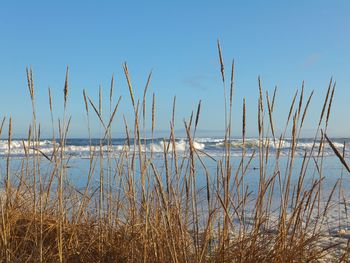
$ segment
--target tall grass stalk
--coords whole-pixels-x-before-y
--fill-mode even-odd
[[[104,98],[101,85],[97,100],[82,91],[87,127],[87,136],[89,144],[85,170],[79,174],[85,181],[81,187],[70,181],[75,159],[69,155],[67,143],[71,120],[69,116],[69,70],[67,66],[63,92],[63,114],[56,125],[55,120],[52,89],[47,90],[52,130],[52,151],[48,153],[43,150],[41,130],[37,111],[32,68],[27,69],[27,79],[32,108],[32,118],[27,138],[22,140],[24,155],[20,160],[19,170],[15,168],[16,161],[11,148],[13,144],[12,119],[9,117],[7,141],[3,190],[0,197],[0,253],[4,262],[208,262],[315,262],[323,260],[337,252],[336,260],[348,260],[349,243],[322,245],[322,237],[325,233],[325,223],[332,212],[335,192],[339,190],[337,200],[346,200],[346,193],[341,189],[345,184],[343,177],[326,191],[323,187],[326,180],[324,170],[326,140],[345,169],[342,173],[350,171],[345,150],[341,151],[327,135],[335,92],[335,82],[330,81],[318,122],[311,149],[299,157],[297,152],[314,93],[307,95],[305,82],[292,98],[286,121],[280,126],[276,117],[278,96],[276,87],[272,92],[264,91],[262,78],[258,77],[257,120],[256,126],[258,145],[255,150],[251,150],[248,137],[249,101],[244,98],[239,109],[242,113],[241,123],[233,122],[235,88],[235,62],[231,62],[230,78],[226,77],[222,48],[218,40],[219,65],[224,97],[224,108],[223,155],[213,157],[205,150],[199,148],[197,135],[201,126],[201,115],[206,106],[206,101],[200,100],[197,107],[183,122],[184,138],[180,139],[176,137],[181,124],[176,123],[177,97],[173,98],[168,134],[161,140],[156,137],[158,108],[152,85],[152,70],[143,89],[137,89],[133,85],[127,63],[123,64],[125,80],[131,103],[125,112],[120,112],[120,105],[124,102],[115,87],[115,78],[113,74],[110,84],[108,99]],[[125,137],[124,145],[115,146],[113,134],[118,118],[124,123]],[[96,115],[101,135],[97,140],[93,137],[92,115]],[[237,141],[241,142],[240,156],[232,156],[233,144]],[[287,135],[291,135],[290,145],[286,158],[281,155],[287,139]],[[233,140],[235,125],[241,128],[240,140]],[[254,175],[258,178],[256,189],[249,182],[248,177]],[[5,126],[5,117],[0,124],[0,136]],[[229,94],[226,90],[226,80],[230,81]],[[108,100],[107,111],[103,102]],[[157,141],[163,147],[157,148]]]

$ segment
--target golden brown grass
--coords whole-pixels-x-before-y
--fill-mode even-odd
[[[183,156],[177,152],[174,129],[176,102],[174,98],[169,137],[164,140],[164,154],[160,163],[155,161],[153,153],[144,153],[141,149],[146,143],[142,138],[147,127],[147,91],[151,83],[152,72],[148,76],[141,103],[135,96],[127,63],[123,66],[134,114],[131,127],[124,116],[126,138],[124,148],[117,156],[102,152],[102,146],[105,142],[107,149],[112,149],[112,124],[117,115],[121,96],[113,106],[114,75],[112,79],[109,95],[109,118],[105,120],[102,113],[102,92],[100,88],[98,108],[83,90],[89,138],[91,143],[90,113],[97,115],[103,132],[100,147],[90,146],[89,168],[87,174],[82,174],[88,179],[84,189],[76,189],[67,179],[70,158],[64,153],[70,121],[66,111],[69,91],[68,66],[64,86],[64,114],[59,122],[59,146],[56,142],[57,131],[52,130],[52,140],[55,146],[52,156],[46,155],[39,150],[40,127],[36,119],[34,84],[32,69],[27,69],[28,87],[32,103],[33,117],[27,140],[23,142],[26,154],[21,163],[21,169],[16,171],[10,170],[11,156],[12,122],[10,118],[8,132],[8,152],[5,182],[0,198],[0,262],[313,262],[326,257],[336,245],[320,246],[318,242],[321,236],[323,223],[327,215],[337,183],[326,197],[322,191],[323,175],[322,171],[323,153],[320,146],[319,157],[315,158],[316,142],[321,129],[327,129],[335,86],[330,82],[318,125],[312,152],[305,152],[300,170],[295,167],[296,147],[312,96],[312,91],[304,106],[304,83],[297,103],[297,91],[293,98],[283,133],[277,137],[274,117],[276,88],[271,99],[267,91],[264,100],[262,80],[258,79],[259,94],[257,107],[259,143],[258,151],[250,156],[245,152],[246,122],[246,99],[243,100],[242,115],[242,157],[235,157],[239,166],[232,166],[231,140],[234,82],[234,63],[232,62],[230,81],[230,96],[226,99],[226,90],[224,64],[221,47],[218,41],[220,68],[224,91],[225,119],[225,145],[222,159],[216,160],[194,147],[197,127],[200,120],[201,100],[194,115],[184,122],[184,128],[187,135],[188,149]],[[259,181],[256,196],[253,196],[245,179],[253,158],[259,158]],[[280,166],[280,150],[272,153],[269,147],[271,141],[280,148],[288,130],[292,133],[292,142],[286,166]],[[155,96],[153,92],[150,125],[153,140],[155,128],[156,112]],[[312,166],[316,174],[310,185],[305,183],[306,170]],[[197,176],[205,176],[206,186],[203,194],[198,187]],[[211,158],[216,164],[216,172],[207,169],[204,158]],[[52,95],[49,88],[49,102],[52,124],[54,128]],[[329,139],[325,136],[341,161],[348,168],[345,160]],[[347,261],[348,244],[337,260]],[[99,174],[99,184],[93,184],[92,178],[95,173]],[[296,173],[298,178],[296,185],[292,185],[291,179]],[[44,162],[50,167],[44,171],[40,165]],[[6,122],[4,117],[0,129],[0,135]],[[321,202],[321,197],[328,200],[324,206]],[[274,164],[272,168],[266,164],[272,160]],[[326,120],[324,115],[328,106]]]

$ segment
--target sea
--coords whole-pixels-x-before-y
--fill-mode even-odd
[[[104,156],[113,160],[112,165],[117,166],[119,156],[126,151],[132,152],[139,152],[134,139],[114,138],[109,141],[98,139],[73,138],[66,140],[65,154],[70,182],[78,188],[83,188],[86,184],[89,171],[91,149],[97,158],[102,152]],[[324,177],[325,187],[330,189],[341,177],[345,188],[350,188],[350,176],[326,140],[321,144],[320,140],[311,138],[300,138],[297,142],[293,162],[293,168],[292,183],[297,183],[305,154],[310,157],[305,178],[311,181],[318,177]],[[43,139],[33,147],[29,147],[26,139],[13,139],[9,147],[7,140],[0,140],[0,171],[4,175],[7,157],[11,159],[10,168],[14,171],[20,171],[26,156],[36,154],[42,157],[42,171],[52,169],[52,155],[59,144],[59,140]],[[196,158],[196,174],[199,188],[204,188],[206,184],[205,169],[214,178],[217,172],[218,162],[223,159],[225,152],[225,139],[221,137],[196,137],[193,142],[198,154]],[[233,172],[238,169],[244,153],[244,164],[250,163],[247,169],[245,182],[255,193],[259,180],[259,156],[258,152],[259,138],[247,138],[244,142],[239,138],[232,138],[230,149],[231,161]],[[165,173],[164,160],[164,148],[171,156],[173,144],[168,139],[160,138],[143,138],[141,142],[141,152],[148,156],[152,155],[152,159],[163,178]],[[275,156],[279,150],[279,169],[284,173],[290,160],[289,156],[291,151],[292,139],[277,140],[269,139],[264,151],[269,150],[269,158],[264,167],[272,175],[276,168]],[[350,138],[331,138],[334,145],[350,164]],[[184,137],[175,139],[175,146],[179,163],[188,157],[189,141]],[[94,179],[97,185],[99,181],[99,169],[95,169]],[[175,168],[170,156],[170,168]],[[103,169],[107,169],[107,164],[103,164]],[[322,144],[322,151],[318,149]],[[133,158],[131,153],[128,158]]]
[[[127,142],[126,138],[114,138],[109,141],[98,139],[90,139],[74,138],[66,140],[65,155],[76,158],[89,158],[90,154],[91,146],[95,146],[94,150],[99,153],[102,144],[102,152],[116,156],[126,149]],[[219,157],[224,154],[225,142],[225,138],[215,137],[201,137],[194,139],[193,145],[196,149],[203,152],[212,157]],[[244,154],[248,156],[259,149],[259,138],[246,138],[243,145],[243,139],[237,139],[233,138],[231,141],[231,156],[241,156],[243,152],[242,150],[244,145]],[[173,144],[166,139],[162,138],[146,138],[141,140],[141,152],[152,152],[155,154],[163,154],[165,146],[171,153]],[[318,150],[320,144],[320,140],[315,140],[312,138],[302,138],[297,141],[297,146],[295,150],[295,156],[300,157],[304,156],[305,152],[311,152],[315,155],[319,155]],[[274,154],[279,148],[281,156],[289,156],[292,139],[277,140],[269,139],[268,146],[270,153]],[[28,144],[26,139],[12,139],[10,147],[10,155],[14,157],[25,157],[26,151],[30,153],[32,149],[26,149]],[[36,147],[40,152],[49,156],[54,152],[54,144],[59,145],[59,138],[54,143],[52,139],[42,139]],[[350,138],[333,138],[332,141],[334,145],[341,153],[345,152],[345,156],[348,156],[350,151]],[[180,155],[185,153],[188,149],[189,144],[187,138],[176,138],[175,148]],[[9,152],[8,140],[0,140],[0,157],[7,157]],[[329,157],[336,155],[329,144],[326,141],[323,145],[323,157]],[[133,139],[130,139],[128,150],[132,152],[135,144]],[[109,142],[110,147],[106,147]]]

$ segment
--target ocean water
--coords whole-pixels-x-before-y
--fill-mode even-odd
[[[95,139],[67,139],[65,151],[66,156],[81,158],[88,158],[90,154],[90,143],[94,147],[94,151],[100,153],[101,139]],[[219,157],[223,155],[225,146],[223,138],[215,137],[204,137],[194,139],[194,147],[199,150],[204,152],[209,155],[215,157]],[[162,154],[166,146],[171,153],[173,145],[167,140],[163,138],[156,138],[154,139],[142,139],[141,151]],[[314,140],[310,138],[303,138],[298,141],[296,149],[295,156],[302,156],[307,152],[311,152],[315,155],[318,155],[320,142],[318,139],[314,144]],[[107,141],[102,141],[102,151],[111,155],[116,156],[126,149],[126,139],[124,138],[116,138],[111,140],[111,147],[107,147]],[[26,148],[28,154],[33,154],[33,147],[28,148],[28,144],[26,140],[18,139],[14,139],[11,143],[11,156],[24,157]],[[272,154],[279,148],[281,152],[281,156],[288,156],[291,145],[291,139],[285,139],[281,141],[277,141],[270,140],[268,144],[269,150]],[[40,152],[49,156],[54,152],[54,144],[51,139],[42,139],[39,144],[35,146]],[[249,138],[245,140],[244,149],[247,156],[258,150],[259,139],[255,138]],[[349,155],[350,149],[350,138],[337,138],[332,140],[335,146],[342,152],[345,144],[345,156]],[[242,139],[231,139],[231,156],[242,156],[243,143]],[[188,148],[188,140],[185,138],[177,138],[175,145],[177,151],[180,155],[186,152]],[[0,157],[7,157],[9,148],[7,140],[0,140]],[[323,146],[323,157],[334,156],[334,152],[326,141]],[[130,151],[139,150],[134,148],[134,140],[130,139],[130,147],[127,148]],[[58,139],[55,146],[60,144]]]
[[[134,145],[134,140],[130,140],[130,147],[126,143],[126,138],[116,138],[111,140],[111,146],[107,147],[107,141],[102,142],[98,139],[70,139],[66,140],[65,156],[68,161],[68,178],[75,187],[82,188],[86,185],[89,171],[91,144],[96,157],[100,155],[101,149],[105,156],[109,156],[112,162],[108,164],[106,158],[103,165],[105,171],[109,165],[114,172],[121,154],[126,151],[133,152],[139,149]],[[343,177],[344,185],[350,188],[350,178],[327,142],[323,143],[323,157],[318,156],[319,152],[320,141],[309,138],[302,138],[297,142],[292,174],[292,184],[297,183],[304,155],[312,153],[306,172],[306,183],[320,176],[319,169],[322,168],[321,176],[325,177],[325,187],[331,189],[340,177]],[[194,140],[194,146],[198,151],[198,157],[196,157],[196,175],[199,189],[205,188],[206,184],[205,171],[202,162],[212,178],[216,175],[218,161],[223,159],[224,151],[224,139],[219,137],[201,137]],[[52,162],[48,161],[54,152],[55,146],[51,139],[42,139],[35,147],[29,147],[26,140],[16,139],[11,142],[10,152],[11,160],[10,168],[14,171],[20,171],[26,153],[31,156],[36,152],[42,157],[41,166],[42,173],[50,173],[52,169]],[[258,152],[259,138],[249,138],[245,140],[244,149],[245,153],[244,162],[248,163],[249,158],[253,156],[245,177],[245,183],[252,191],[256,193],[260,173]],[[276,168],[275,156],[278,148],[280,151],[279,168],[283,177],[286,173],[286,167],[289,159],[291,140],[285,138],[282,142],[270,140],[268,146],[270,154],[269,160],[265,165],[267,174],[272,176]],[[167,148],[170,156],[173,145],[163,138],[154,139],[142,139],[141,151],[146,154],[153,153],[153,161],[162,176],[165,177],[164,156],[164,148]],[[234,172],[238,169],[243,150],[243,141],[239,139],[231,139],[231,158],[232,168]],[[177,138],[175,145],[178,154],[179,164],[188,157],[188,140],[184,138]],[[8,140],[0,140],[0,170],[3,174],[6,164],[6,160],[9,155]],[[344,152],[346,160],[350,152],[350,138],[331,139],[340,152]],[[97,161],[95,171],[92,176],[94,183],[99,184],[99,158],[95,158]],[[169,155],[169,162],[170,170],[174,168],[174,163]],[[317,167],[316,162],[322,163],[322,167]],[[198,160],[200,156],[202,163]],[[60,145],[56,141],[56,146]],[[140,167],[136,164],[136,169]],[[136,175],[140,173],[137,170]]]

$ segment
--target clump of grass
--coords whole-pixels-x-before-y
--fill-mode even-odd
[[[125,144],[122,151],[112,156],[112,122],[117,118],[121,96],[114,105],[114,76],[112,77],[109,95],[109,115],[106,121],[102,112],[103,92],[100,86],[98,108],[84,90],[83,92],[90,145],[88,172],[81,175],[87,178],[85,188],[78,189],[68,181],[69,157],[65,153],[70,121],[67,115],[69,87],[68,66],[63,90],[64,112],[58,125],[59,131],[55,132],[51,89],[49,89],[49,109],[51,113],[53,152],[51,157],[40,151],[40,127],[36,119],[34,84],[32,69],[27,70],[28,86],[32,105],[33,117],[27,140],[22,142],[25,152],[19,170],[11,170],[12,121],[10,117],[8,132],[8,151],[4,189],[0,197],[0,256],[4,262],[310,262],[325,259],[338,245],[319,246],[323,228],[337,183],[326,197],[321,190],[324,177],[322,172],[323,150],[315,159],[316,143],[324,121],[327,129],[335,87],[330,82],[311,152],[305,152],[300,170],[295,166],[296,149],[313,95],[312,91],[304,105],[304,82],[298,100],[298,90],[293,98],[282,134],[278,135],[274,115],[277,88],[270,97],[268,91],[264,97],[262,78],[258,78],[257,130],[259,137],[259,148],[249,156],[245,148],[246,136],[247,101],[243,99],[242,114],[242,157],[231,157],[231,141],[234,83],[234,61],[231,67],[229,99],[226,95],[225,69],[220,42],[218,41],[220,71],[224,92],[225,117],[224,130],[224,153],[221,159],[216,159],[195,147],[196,132],[200,119],[202,100],[198,104],[196,114],[183,122],[189,148],[182,156],[176,151],[175,120],[176,98],[174,98],[169,136],[164,141],[164,153],[161,159],[156,159],[152,149],[150,153],[143,153],[141,149],[146,146],[145,132],[149,125],[153,142],[156,122],[156,103],[154,92],[152,98],[150,125],[147,121],[147,92],[151,84],[152,71],[148,76],[141,103],[136,98],[127,64],[123,66],[134,114],[133,125],[129,126],[127,119],[123,116],[125,127]],[[259,181],[256,196],[252,194],[246,178],[254,158],[258,158]],[[90,123],[91,113],[97,115],[102,131],[99,147],[92,144]],[[282,143],[289,129],[293,136],[285,167],[280,164]],[[204,174],[206,183],[204,196],[198,186],[197,177]],[[344,158],[325,135],[328,142],[348,171],[348,167]],[[309,185],[305,182],[306,170],[312,168],[315,175]],[[350,248],[348,243],[337,259],[345,261]],[[208,169],[205,158],[209,159],[216,167],[215,171]],[[275,153],[270,148],[270,141],[278,148]],[[4,117],[0,127],[0,136],[5,123]],[[98,183],[93,183],[93,178],[98,173]],[[328,201],[322,208],[321,197]],[[297,176],[297,184],[291,182],[293,176]],[[58,143],[55,134],[60,135]],[[108,148],[107,154],[102,150]]]

